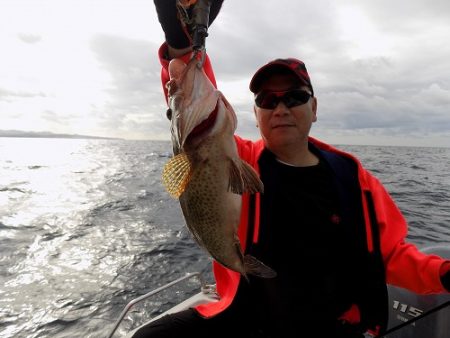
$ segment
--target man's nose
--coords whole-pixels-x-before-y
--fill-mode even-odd
[[[283,116],[281,115],[286,115],[290,113],[289,108],[283,103],[285,102],[280,101],[276,107],[274,108],[273,113],[274,115]]]

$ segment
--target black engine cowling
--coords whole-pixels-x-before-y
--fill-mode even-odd
[[[388,330],[392,329],[410,320],[411,324],[405,326],[386,335],[385,338],[450,338],[450,305],[440,310],[424,316],[417,320],[413,320],[416,318],[431,311],[440,305],[450,302],[450,294],[443,294],[421,295],[388,284],[389,298],[389,315]],[[432,246],[422,249],[422,251],[431,254],[435,254],[450,259],[450,246]]]

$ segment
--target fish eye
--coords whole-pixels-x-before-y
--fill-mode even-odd
[[[173,119],[172,118],[172,112],[171,108],[168,108],[166,112],[166,116],[168,119],[169,120]]]

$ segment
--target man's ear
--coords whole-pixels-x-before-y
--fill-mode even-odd
[[[317,104],[317,99],[316,97],[312,97],[313,100],[312,105],[312,111],[314,115],[313,122],[316,122],[317,120],[317,108],[318,102]]]
[[[256,125],[257,129],[259,127],[258,122],[258,118],[256,109],[256,105],[253,105],[253,109],[256,121]]]

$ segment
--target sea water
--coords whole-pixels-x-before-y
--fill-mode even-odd
[[[190,272],[199,271],[211,280],[210,257],[197,246],[185,226],[178,201],[173,199],[165,192],[160,180],[162,167],[171,157],[171,144],[167,141],[142,141],[26,138],[0,138],[0,338],[63,337],[106,337],[122,309],[131,300]],[[380,179],[396,202],[410,225],[408,239],[420,248],[437,244],[450,243],[450,148],[389,147],[367,146],[337,146],[358,156],[365,167]],[[173,305],[168,298],[164,306]]]

